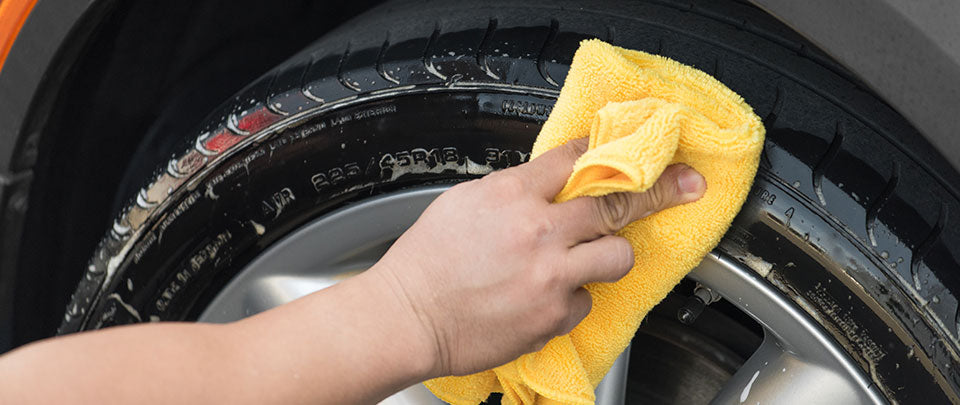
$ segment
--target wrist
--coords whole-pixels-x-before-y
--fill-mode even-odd
[[[385,321],[383,332],[391,345],[397,348],[394,352],[398,363],[406,365],[406,372],[412,384],[443,375],[443,367],[440,347],[432,321],[417,301],[404,286],[397,273],[387,265],[378,263],[362,275],[368,276],[372,289],[381,300],[378,306]]]

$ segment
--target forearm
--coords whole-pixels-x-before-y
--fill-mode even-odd
[[[308,296],[292,303],[235,323],[226,325],[166,323],[120,327],[50,340],[25,347],[0,358],[0,403],[234,403],[279,404],[302,403],[372,403],[398,390],[431,376],[431,360],[410,322],[388,285],[372,275],[365,275]]]
[[[21,404],[46,403],[133,403],[142,398],[156,399],[156,402],[198,402],[222,399],[213,397],[214,391],[204,389],[204,385],[222,386],[230,383],[232,376],[223,374],[221,368],[228,366],[235,341],[223,338],[227,329],[222,325],[167,323],[120,327],[47,340],[18,349],[0,360],[0,403]],[[200,397],[190,396],[196,392]]]
[[[271,380],[275,394],[287,399],[281,403],[327,403],[334,404],[373,403],[399,390],[435,375],[432,347],[425,345],[434,339],[426,339],[402,301],[388,281],[381,279],[374,269],[320,292],[239,322],[235,326],[247,337],[244,363],[249,367],[259,367],[262,376]],[[288,384],[299,379],[304,383]],[[278,388],[289,389],[281,393]]]

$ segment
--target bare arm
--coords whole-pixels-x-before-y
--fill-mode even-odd
[[[698,174],[682,166],[669,166],[653,189],[645,193],[580,199],[552,205],[552,198],[563,186],[574,162],[586,147],[584,142],[573,142],[523,165],[457,186],[440,196],[373,268],[342,283],[255,316],[227,325],[172,323],[134,325],[46,340],[24,347],[0,357],[0,403],[231,403],[235,404],[344,403],[373,403],[407,386],[436,376],[468,374],[497,366],[543,346],[552,337],[569,332],[591,309],[590,295],[580,286],[592,281],[616,281],[633,266],[633,253],[627,240],[612,235],[626,224],[656,211],[700,198],[706,186]]]
[[[247,319],[226,325],[175,323],[144,324],[120,327],[46,340],[23,348],[0,358],[0,403],[20,404],[39,403],[229,403],[233,404],[350,403],[372,403],[435,373],[432,367],[435,350],[426,345],[432,338],[421,335],[417,320],[407,316],[411,312],[399,303],[392,289],[374,272],[368,272],[314,294]]]

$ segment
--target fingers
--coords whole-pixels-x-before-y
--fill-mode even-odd
[[[567,334],[588,315],[592,307],[592,299],[588,291],[580,286],[593,282],[615,282],[627,274],[634,264],[634,257],[632,247],[628,241],[622,237],[609,235],[594,241],[580,244],[570,249],[567,255],[566,271],[570,272],[571,281],[578,287],[572,292],[565,316],[560,325],[559,335]]]
[[[580,244],[570,249],[568,253],[566,270],[569,271],[575,285],[580,286],[593,282],[615,282],[627,274],[634,264],[634,257],[632,247],[628,241],[622,237],[609,235],[594,241]],[[592,299],[588,291],[582,287],[577,287],[571,294],[565,318],[561,321],[559,335],[570,333],[589,313],[592,307]]]
[[[588,149],[588,138],[580,138],[572,141],[548,151],[535,159],[516,168],[517,171],[521,172],[521,176],[530,180],[530,185],[536,194],[545,198],[550,201],[561,191],[571,174],[575,161]]]
[[[571,248],[567,253],[566,270],[572,272],[569,276],[577,287],[592,282],[615,282],[627,274],[634,264],[634,254],[631,244],[624,237],[609,235],[593,241],[579,244]]]
[[[571,332],[589,313],[592,307],[592,299],[588,291],[581,287],[572,292],[569,304],[570,305],[568,313],[562,324],[558,335],[563,335]]]
[[[616,193],[601,197],[582,197],[553,206],[558,216],[565,219],[562,223],[566,229],[561,230],[575,243],[592,240],[604,235],[612,235],[630,223],[654,213],[674,206],[695,201],[701,198],[707,186],[702,176],[687,165],[676,164],[666,168],[656,183],[644,193]]]

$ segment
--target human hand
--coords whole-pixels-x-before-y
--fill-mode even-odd
[[[582,285],[593,282],[613,282],[626,275],[635,262],[630,242],[614,234],[629,223],[664,209],[699,199],[707,187],[702,176],[680,163],[667,168],[654,186],[644,193],[618,193],[599,198],[584,197],[557,204],[551,203],[555,195],[563,188],[577,158],[588,148],[584,138],[551,150],[531,162],[458,185],[439,196],[408,231],[402,235],[372,270],[393,288],[411,319],[415,319],[427,351],[434,356],[431,376],[465,375],[500,365],[526,353],[538,350],[552,338],[570,332],[591,310],[591,297]]]

